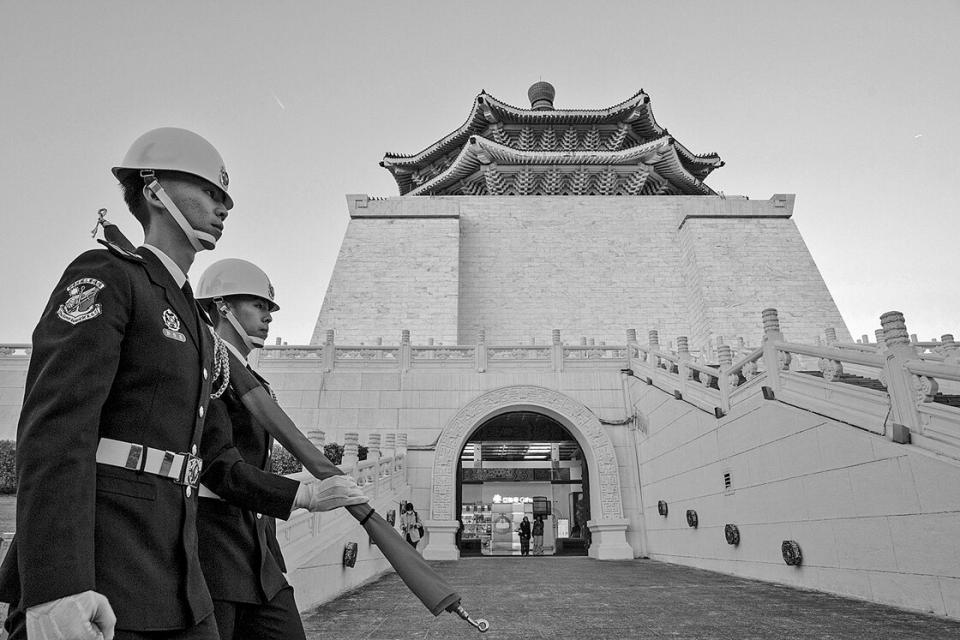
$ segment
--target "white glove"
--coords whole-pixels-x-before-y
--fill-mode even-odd
[[[315,481],[301,484],[294,499],[293,508],[305,508],[312,512],[323,511],[329,511],[340,507],[367,503],[369,499],[363,492],[352,477],[344,475],[330,477],[321,481]]]
[[[83,592],[30,607],[26,611],[27,637],[31,640],[113,640],[116,617],[106,596],[91,590]]]

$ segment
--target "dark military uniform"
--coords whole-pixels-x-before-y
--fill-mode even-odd
[[[85,252],[69,265],[53,293],[34,332],[33,347],[17,438],[17,534],[0,570],[0,600],[12,603],[13,637],[21,637],[22,611],[34,605],[92,589],[106,596],[117,616],[117,630],[174,630],[192,627],[212,613],[213,605],[202,575],[198,556],[196,527],[197,493],[176,479],[147,472],[157,468],[187,470],[189,457],[174,454],[197,452],[209,399],[212,365],[212,338],[194,306],[156,255],[143,247],[132,253],[113,247]],[[131,447],[129,469],[96,462],[102,437],[162,451],[144,456]]]
[[[273,439],[244,407],[235,389],[231,385],[220,399],[211,401],[209,419],[203,435],[201,454],[204,459],[203,485],[222,499],[201,497],[198,516],[198,528],[201,565],[215,604],[217,620],[223,640],[238,638],[281,638],[291,640],[304,635],[290,587],[282,574],[286,569],[276,536],[275,517],[287,520],[300,482],[270,473]],[[244,365],[231,354],[230,369]],[[264,380],[254,372],[261,384],[269,390]]]

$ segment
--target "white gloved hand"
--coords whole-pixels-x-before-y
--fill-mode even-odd
[[[301,484],[294,499],[293,508],[305,508],[312,512],[323,511],[329,511],[340,507],[367,503],[369,499],[363,492],[352,477],[344,475],[330,477],[321,481],[315,481]]]
[[[91,590],[83,592],[30,607],[26,611],[27,637],[31,640],[113,640],[116,617],[106,596]]]

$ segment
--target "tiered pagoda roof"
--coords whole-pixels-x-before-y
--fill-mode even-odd
[[[554,88],[546,82],[539,82],[530,87],[531,110],[510,106],[481,91],[464,125],[415,155],[386,154],[381,164],[393,174],[402,195],[716,195],[703,181],[713,170],[724,165],[716,153],[698,155],[691,152],[655,121],[648,97],[642,90],[623,102],[605,109],[587,110],[553,109]]]

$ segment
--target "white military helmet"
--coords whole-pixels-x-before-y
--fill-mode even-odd
[[[255,296],[269,301],[271,313],[280,309],[274,300],[275,291],[266,273],[251,262],[241,259],[231,258],[218,261],[210,265],[201,276],[198,283],[195,296],[199,300],[207,300],[227,297],[237,295],[246,295]]]
[[[264,347],[264,340],[258,336],[248,335],[234,314],[224,302],[224,298],[231,296],[242,295],[254,296],[268,301],[270,313],[280,310],[274,299],[276,293],[265,272],[252,263],[241,259],[223,259],[210,265],[200,277],[195,295],[197,300],[212,300],[217,307],[217,311],[228,321],[249,350]]]
[[[137,172],[147,186],[156,196],[181,229],[195,251],[215,248],[218,239],[210,233],[193,228],[162,186],[155,172],[162,171],[173,171],[186,173],[201,178],[220,190],[224,198],[224,204],[229,211],[234,204],[227,191],[229,180],[222,158],[215,148],[201,136],[184,129],[168,127],[151,130],[139,137],[131,146],[120,165],[112,168],[113,173],[121,181],[132,172]]]
[[[221,155],[206,139],[191,131],[181,128],[165,127],[149,131],[135,140],[119,165],[112,168],[113,174],[120,180],[130,171],[142,172],[147,171],[174,171],[186,173],[199,177],[219,188],[223,193],[227,209],[233,208],[233,202],[228,194],[229,178]]]

